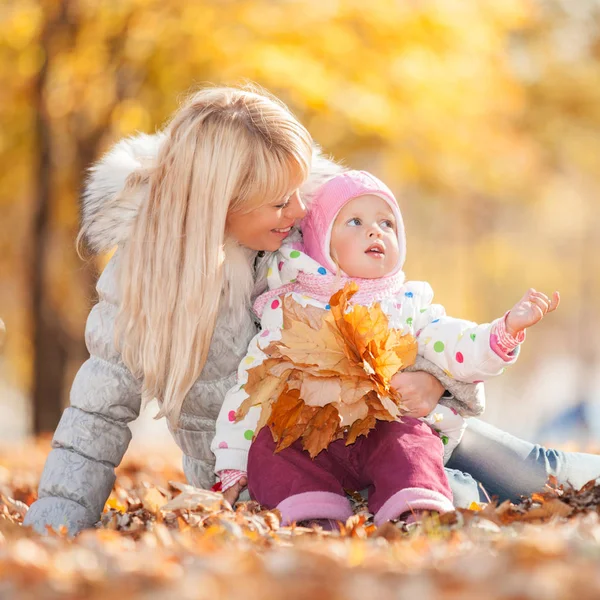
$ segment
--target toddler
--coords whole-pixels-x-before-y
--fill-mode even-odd
[[[406,282],[402,269],[405,258],[405,236],[401,213],[392,192],[382,182],[367,172],[349,171],[334,177],[318,189],[302,224],[303,243],[286,242],[274,256],[268,274],[269,291],[258,298],[254,307],[261,320],[262,331],[250,343],[248,354],[239,367],[238,384],[227,394],[217,421],[212,449],[216,457],[215,469],[225,494],[248,483],[250,495],[264,507],[280,509],[284,525],[299,520],[345,520],[353,513],[343,489],[369,489],[369,507],[377,524],[424,510],[453,511],[452,496],[443,466],[462,437],[466,421],[452,409],[439,405],[429,416],[419,420],[404,416],[398,421],[377,421],[375,428],[348,446],[339,438],[312,459],[299,441],[277,453],[268,426],[256,431],[260,408],[252,407],[244,419],[236,423],[236,411],[248,396],[244,391],[248,370],[264,361],[263,349],[280,338],[283,325],[282,298],[289,295],[302,307],[312,306],[328,311],[330,296],[352,279],[360,288],[349,302],[367,306],[378,303],[388,318],[388,327],[416,337],[419,354],[433,362],[454,379],[474,383],[499,374],[516,359],[526,329],[558,306],[559,297],[556,292],[551,300],[532,289],[503,317],[483,326],[446,316],[443,307],[432,303],[433,291],[427,282]]]

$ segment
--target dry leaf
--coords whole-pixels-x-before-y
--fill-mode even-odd
[[[377,420],[392,421],[398,416],[398,408],[388,397],[380,398],[376,393],[372,392],[366,397],[366,402],[369,408],[369,411]]]
[[[291,327],[293,322],[300,322],[306,324],[312,329],[317,330],[322,326],[323,316],[323,310],[317,307],[310,305],[303,307],[293,299],[291,295],[284,297],[282,304],[283,306],[283,328],[287,329]]]
[[[144,508],[153,514],[157,515],[161,508],[167,503],[167,499],[154,487],[143,490],[140,495],[142,502]]]
[[[285,392],[273,403],[267,423],[272,433],[274,442],[279,442],[286,429],[291,429],[296,423],[302,409],[303,403],[300,398],[299,389]]]
[[[315,406],[320,407],[340,401],[341,390],[340,377],[318,377],[308,374],[304,374],[301,383],[300,392],[300,396],[307,406]]]
[[[317,412],[311,420],[302,436],[303,440],[303,446],[309,453],[312,459],[320,452],[325,449],[334,438],[339,425],[339,419],[338,412],[333,405],[327,405]]]
[[[334,404],[334,405],[338,411],[340,419],[340,428],[346,428],[350,426],[356,421],[366,418],[370,411],[369,406],[363,401],[359,402],[356,402],[352,404],[348,404],[340,402]]]
[[[381,383],[385,386],[389,386],[389,382],[394,375],[405,365],[401,357],[393,350],[381,350],[376,340],[371,340],[363,353],[364,360],[367,361],[372,369],[380,378]]]
[[[247,399],[241,404],[236,414],[236,422],[244,418],[252,406],[255,406],[270,402],[279,397],[286,385],[286,377],[292,371],[286,370],[279,376],[268,374],[265,375],[260,384],[253,382],[251,389],[247,384],[244,389],[249,395]]]
[[[343,403],[350,405],[364,398],[364,396],[373,390],[373,385],[370,379],[363,377],[346,377],[340,378],[341,390],[341,398]]]
[[[558,499],[551,499],[546,501],[539,507],[531,508],[521,520],[525,521],[542,519],[545,520],[554,517],[567,517],[571,515],[574,509]]]
[[[340,346],[336,338],[327,326],[315,330],[300,322],[294,322],[290,328],[283,331],[281,340],[277,344],[280,353],[297,365],[315,365],[321,370],[327,370],[335,372],[360,375],[360,370],[348,360],[344,347]]]
[[[202,507],[207,510],[219,510],[224,506],[230,508],[228,503],[224,500],[223,496],[219,493],[201,489],[185,484],[178,482],[170,481],[169,484],[182,492],[160,508],[164,511],[189,510],[194,510]]]
[[[346,444],[347,445],[354,443],[359,436],[363,435],[367,436],[370,430],[375,427],[376,421],[375,417],[373,415],[369,415],[361,420],[356,420],[352,425],[349,430],[347,435]]]
[[[298,440],[304,432],[312,418],[319,412],[320,408],[308,406],[302,402],[302,407],[294,425],[285,429],[281,434],[275,451],[278,452],[288,447]]]
[[[358,358],[362,357],[368,345],[373,339],[378,340],[385,336],[388,330],[388,324],[386,316],[377,304],[372,307],[368,307],[360,305],[354,305],[351,310],[347,311],[350,298],[358,291],[358,286],[352,281],[330,299],[331,313],[340,332],[348,345],[354,352]]]

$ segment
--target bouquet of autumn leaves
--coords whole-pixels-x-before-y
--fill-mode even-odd
[[[301,438],[303,446],[313,458],[333,441],[346,436],[346,445],[353,444],[360,435],[367,435],[378,420],[393,421],[403,412],[400,395],[390,386],[390,379],[400,370],[414,363],[417,351],[417,343],[414,337],[389,328],[387,317],[378,303],[370,307],[351,305],[349,301],[358,290],[357,283],[351,282],[331,297],[329,310],[297,304],[289,295],[283,299],[283,327],[281,339],[270,343],[263,351],[267,357],[264,362],[248,371],[248,380],[244,387],[248,397],[237,411],[236,420],[242,420],[252,406],[261,406],[261,412],[256,432],[266,425],[270,428],[278,453]]]

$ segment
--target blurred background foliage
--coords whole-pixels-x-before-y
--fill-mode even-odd
[[[407,277],[429,280],[450,314],[484,322],[502,314],[531,286],[563,293],[562,309],[530,333],[520,364],[488,387],[489,419],[524,434],[565,405],[592,402],[598,395],[600,276],[600,208],[597,196],[600,183],[600,0],[581,0],[177,0],[4,0],[0,6],[0,309],[8,331],[0,377],[0,402],[8,428],[52,430],[76,370],[86,356],[83,335],[85,318],[94,299],[93,285],[102,262],[81,262],[75,251],[79,197],[88,165],[121,136],[159,129],[187,91],[205,83],[232,84],[254,81],[285,100],[325,150],[352,167],[371,169],[395,189],[404,211],[408,234]]]

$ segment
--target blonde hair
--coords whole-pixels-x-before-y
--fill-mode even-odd
[[[219,311],[227,294],[229,303],[246,306],[248,298],[233,298],[232,280],[239,275],[231,264],[231,254],[239,256],[240,246],[226,236],[226,219],[231,213],[244,213],[285,196],[298,187],[309,174],[313,142],[307,131],[281,102],[263,93],[247,89],[225,88],[208,88],[195,93],[175,114],[166,131],[155,165],[148,174],[149,194],[142,204],[129,239],[120,251],[120,274],[121,304],[117,320],[117,343],[124,362],[135,376],[142,379],[142,396],[144,400],[155,398],[162,404],[159,416],[165,415],[174,427],[177,423],[185,397],[204,368]],[[251,279],[251,269],[246,257],[244,269]],[[250,286],[241,293],[249,297]]]

